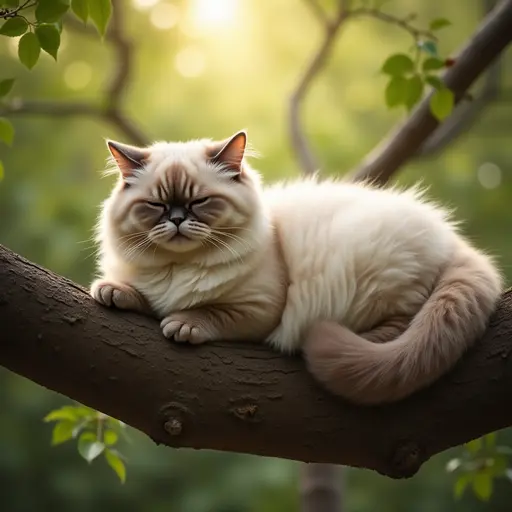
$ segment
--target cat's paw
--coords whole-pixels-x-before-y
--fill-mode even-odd
[[[140,293],[131,286],[106,280],[99,279],[93,282],[90,292],[91,296],[99,303],[105,306],[115,308],[142,312],[146,310],[146,305],[144,300]]]
[[[212,340],[213,338],[207,329],[191,316],[184,313],[174,313],[162,319],[160,326],[165,337],[174,341],[183,343],[187,342],[191,344],[200,344]]]

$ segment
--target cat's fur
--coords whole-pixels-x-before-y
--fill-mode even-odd
[[[101,278],[92,284],[91,294],[104,305],[150,312],[159,318],[164,335],[179,342],[199,343],[217,339],[265,340],[285,353],[302,348],[312,374],[333,392],[359,403],[371,404],[398,400],[425,386],[444,374],[483,332],[502,290],[501,276],[491,260],[462,238],[444,210],[426,201],[418,190],[377,189],[366,185],[308,179],[262,188],[258,175],[245,162],[246,137],[244,131],[221,143],[205,140],[182,143],[158,143],[144,150],[111,142],[107,143],[120,171],[120,178],[103,208],[98,228]]]

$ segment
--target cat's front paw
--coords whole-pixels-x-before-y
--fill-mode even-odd
[[[184,312],[180,313],[174,313],[166,317],[162,320],[160,325],[163,333],[166,338],[174,340],[176,342],[187,342],[193,344],[200,344],[212,340],[213,337],[200,321],[192,316]]]
[[[148,308],[141,294],[131,286],[106,280],[98,279],[91,286],[90,294],[99,303],[108,307],[114,307],[121,309],[143,312]]]

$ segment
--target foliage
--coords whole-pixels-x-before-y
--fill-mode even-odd
[[[70,10],[81,20],[85,23],[90,19],[96,27],[100,35],[104,36],[112,11],[111,0],[47,0],[0,0],[0,20],[4,20],[0,28],[0,35],[7,37],[20,37],[18,43],[18,57],[20,62],[29,69],[33,68],[39,60],[41,50],[50,54],[56,61],[61,41],[61,35],[64,17]],[[4,117],[0,119],[0,141],[12,145],[14,130],[10,121]],[[0,78],[0,101],[10,92],[15,82],[13,78]],[[3,176],[3,166],[0,161],[0,181]]]
[[[382,72],[390,77],[385,90],[385,104],[390,108],[404,106],[408,112],[422,99],[425,87],[431,87],[434,91],[430,100],[430,109],[432,114],[437,120],[442,121],[451,114],[454,106],[454,94],[443,82],[438,73],[456,63],[453,59],[441,58],[438,52],[437,37],[433,33],[452,24],[446,18],[436,18],[430,22],[428,30],[422,31],[412,28],[406,24],[415,16],[411,15],[402,22],[404,27],[410,32],[414,40],[414,44],[411,48],[409,54],[401,53],[395,53],[387,58],[382,67]]]
[[[52,446],[58,445],[77,438],[77,451],[89,464],[102,454],[107,463],[115,472],[123,484],[126,478],[126,472],[124,458],[116,448],[119,436],[126,436],[124,423],[85,406],[81,405],[72,406],[68,405],[52,411],[44,417],[44,422],[56,422],[52,434]]]
[[[461,457],[451,459],[448,463],[446,468],[448,472],[455,472],[457,479],[454,488],[455,497],[460,498],[468,487],[471,487],[473,492],[479,500],[488,501],[492,494],[495,479],[504,477],[512,481],[512,471],[509,467],[509,458],[512,454],[512,449],[507,446],[501,446],[496,444],[497,433],[490,433],[482,438],[476,439],[466,444]]]

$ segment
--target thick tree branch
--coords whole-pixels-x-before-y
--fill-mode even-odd
[[[512,40],[512,0],[502,0],[483,22],[478,30],[456,58],[456,64],[445,73],[443,79],[445,83],[455,94],[456,102],[460,101],[468,89],[483,71],[488,68]],[[435,131],[439,124],[431,114],[429,107],[430,95],[420,103],[411,116],[368,156],[362,164],[351,177],[363,180],[369,180],[379,183],[384,183],[402,165],[417,153],[426,139]]]
[[[191,447],[250,453],[313,462],[324,462],[369,468],[394,478],[412,476],[431,455],[512,424],[512,291],[505,295],[483,339],[469,351],[455,369],[431,387],[399,403],[383,407],[356,407],[324,392],[307,373],[300,358],[281,355],[264,346],[221,342],[198,347],[182,346],[170,343],[161,336],[157,322],[138,315],[107,310],[94,303],[80,287],[20,257],[0,245],[0,365],[40,384],[120,419],[149,435],[157,442],[176,447]]]
[[[458,103],[450,117],[440,124],[421,146],[413,158],[431,156],[440,152],[446,148],[460,136],[471,128],[476,122],[487,106],[498,97],[500,88],[501,70],[501,58],[491,65],[485,76],[485,81],[482,89],[477,96],[468,101],[462,101]]]

